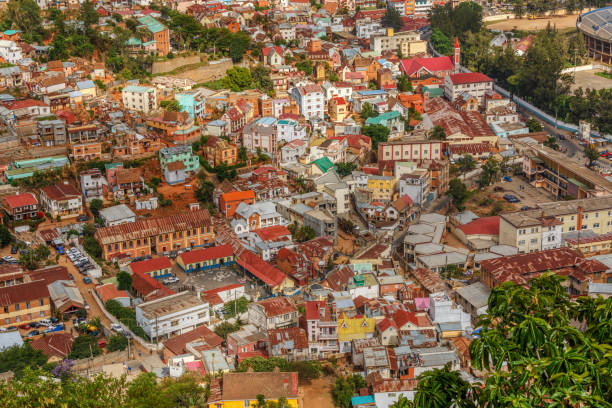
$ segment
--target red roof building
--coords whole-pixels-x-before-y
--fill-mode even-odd
[[[249,204],[253,204],[255,201],[255,193],[251,189],[246,191],[234,191],[222,194],[219,199],[219,206],[220,210],[224,216],[228,219],[232,219],[234,215],[238,206],[242,203]]]
[[[188,353],[187,346],[190,343],[198,343],[198,350],[212,349],[218,347],[223,343],[223,339],[205,326],[201,326],[181,335],[175,336],[164,342],[164,359],[166,360],[170,357]]]
[[[493,80],[487,76],[481,73],[475,72],[468,73],[461,73],[451,74],[449,77],[450,81],[455,85],[466,84],[478,83],[483,82],[493,82]]]
[[[159,258],[154,258],[149,260],[145,260],[131,263],[129,266],[132,273],[143,273],[147,275],[156,279],[160,279],[171,275],[172,264],[169,258],[165,257],[161,257]]]
[[[30,342],[31,347],[36,350],[39,350],[48,357],[62,359],[66,358],[71,352],[74,339],[70,333],[50,333],[46,335]]]
[[[451,58],[447,56],[442,57],[420,58],[403,59],[400,63],[400,69],[406,76],[417,78],[428,75],[433,75],[442,78],[454,71],[454,64]]]
[[[500,216],[493,216],[487,217],[478,218],[466,224],[460,225],[456,227],[461,230],[464,236],[467,237],[475,235],[488,236],[498,236],[500,229]]]
[[[9,216],[14,220],[20,220],[34,218],[38,216],[38,211],[39,207],[37,198],[31,193],[24,193],[15,195],[3,197],[2,202],[3,207]]]
[[[269,288],[272,293],[278,292],[288,285],[290,287],[294,285],[288,278],[286,274],[263,260],[263,259],[249,250],[245,250],[236,260],[237,264],[244,270],[264,284]]]
[[[223,265],[234,264],[234,250],[230,244],[225,244],[208,248],[195,250],[181,254],[177,258],[177,263],[185,272],[189,273],[202,270],[219,267]]]
[[[108,283],[109,284],[102,285],[95,288],[96,292],[102,301],[105,303],[110,300],[115,300],[122,304],[125,308],[130,306],[130,297],[128,292],[124,290],[118,290],[114,284]]]
[[[132,289],[137,297],[141,298],[145,301],[150,301],[171,295],[176,293],[145,273],[139,272],[134,272],[132,275]]]

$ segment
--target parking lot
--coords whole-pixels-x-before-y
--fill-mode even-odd
[[[176,263],[173,267],[173,273],[179,280],[179,282],[165,285],[173,289],[177,289],[185,286],[192,287],[198,291],[207,291],[234,284],[240,284],[245,286],[245,291],[253,297],[256,293],[256,287],[251,287],[251,283],[242,274],[232,267],[223,267],[219,269],[213,269],[201,272],[189,274],[184,273]]]
[[[537,204],[545,202],[555,201],[555,197],[544,189],[538,189],[531,185],[523,178],[519,176],[515,177],[512,177],[512,181],[507,182],[503,181],[494,185],[494,187],[501,187],[505,190],[494,192],[500,196],[507,194],[511,194],[517,197],[521,201],[514,204],[519,208],[526,206],[531,207],[535,207]]]

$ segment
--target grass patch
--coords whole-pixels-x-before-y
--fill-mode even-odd
[[[219,90],[227,88],[223,79],[218,79],[220,80],[214,80],[196,84],[193,88],[197,88],[204,87],[208,88],[212,90]]]
[[[608,79],[612,80],[612,73],[606,72],[598,72],[594,74],[596,75],[607,79]]]

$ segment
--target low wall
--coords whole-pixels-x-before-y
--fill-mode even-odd
[[[513,19],[516,17],[515,14],[511,13],[505,13],[507,14],[502,14],[487,16],[483,18],[483,22],[493,22],[511,19]]]
[[[152,74],[157,74],[171,71],[185,65],[196,64],[201,62],[200,57],[201,56],[195,55],[194,56],[184,57],[175,57],[175,58],[160,62],[154,62],[152,66]]]
[[[563,69],[561,72],[562,74],[578,72],[583,71],[595,70],[599,70],[607,72],[612,72],[612,67],[604,65],[598,64],[591,64],[587,65],[579,66]]]
[[[94,367],[98,367],[109,364],[120,363],[124,362],[129,360],[127,349],[122,351],[117,351],[104,354],[95,357],[91,359],[89,358],[85,358],[78,360],[73,360],[73,371],[84,371],[90,368]]]

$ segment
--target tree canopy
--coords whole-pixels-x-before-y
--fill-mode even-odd
[[[398,10],[393,6],[390,3],[387,7],[386,12],[382,19],[381,23],[383,27],[393,28],[395,32],[399,32],[403,26],[401,16]]]

